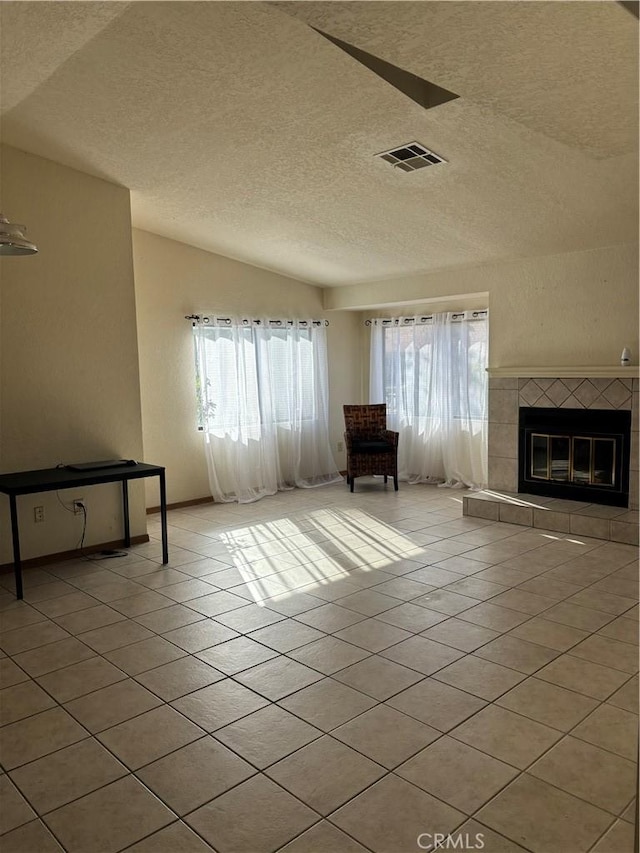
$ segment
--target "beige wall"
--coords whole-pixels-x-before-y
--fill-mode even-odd
[[[1,287],[0,372],[1,429],[0,470],[6,472],[51,467],[61,463],[104,458],[142,457],[142,439],[133,276],[129,191],[120,187],[10,147],[2,147],[3,209],[10,220],[27,224],[29,237],[39,246],[39,255],[0,258]],[[21,539],[25,558],[72,549],[78,542],[82,528],[81,517],[65,512],[52,491],[41,495],[18,498]],[[88,508],[87,544],[111,541],[123,537],[119,485],[108,485],[59,493],[63,502],[82,496]],[[142,485],[131,484],[132,535],[146,532]],[[0,562],[11,561],[7,498],[0,496]],[[45,523],[34,524],[33,506],[45,506]]]
[[[481,307],[488,300],[491,313],[490,363],[494,367],[615,364],[624,345],[630,346],[637,364],[638,344],[637,250],[630,245],[439,272],[428,275],[326,290],[141,231],[133,231],[133,256],[128,190],[9,147],[2,148],[4,210],[13,221],[24,221],[40,249],[38,256],[0,260],[0,471],[23,470],[85,459],[119,457],[141,458],[167,466],[169,501],[176,502],[209,495],[201,435],[196,428],[191,330],[183,315],[199,312],[329,317],[330,438],[337,464],[344,468],[344,454],[336,450],[343,433],[342,403],[366,400],[368,383],[368,334],[362,322],[367,315]],[[24,557],[72,549],[80,536],[82,519],[64,511],[53,493],[19,499]],[[105,486],[60,494],[65,503],[82,496],[88,505],[88,544],[121,537],[121,513],[118,487]],[[132,534],[145,532],[143,485],[132,484]],[[0,497],[0,562],[10,561],[7,499]],[[45,505],[45,523],[33,523],[33,506]],[[154,484],[145,495],[148,505],[159,503]]]
[[[635,245],[621,245],[588,251],[502,262],[494,264],[448,270],[426,275],[325,290],[325,309],[362,310],[394,305],[399,313],[413,313],[417,302],[448,299],[454,305],[472,307],[481,293],[488,292],[490,313],[490,367],[539,366],[613,365],[618,363],[623,346],[631,347],[633,363],[638,364],[638,253]]]
[[[191,326],[184,316],[195,313],[238,314],[252,316],[323,317],[322,289],[140,230],[133,230],[133,240],[145,460],[167,466],[167,489],[169,502],[185,501],[210,495],[201,433],[197,431],[194,377],[194,358]],[[344,455],[336,450],[343,432],[342,404],[361,399],[360,328],[359,317],[351,312],[331,313],[328,331],[330,403],[330,435],[336,463],[344,468]],[[158,505],[155,486],[148,487],[148,505]]]

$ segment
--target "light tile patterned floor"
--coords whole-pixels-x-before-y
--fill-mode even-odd
[[[170,567],[161,567],[158,518],[150,518],[151,541],[121,558],[99,561],[77,560],[25,571],[25,602],[15,602],[12,574],[0,575],[0,796],[0,845],[4,853],[86,853],[210,851],[221,853],[418,853],[436,833],[463,836],[469,850],[482,833],[486,853],[525,851],[536,853],[632,853],[633,839],[638,683],[638,553],[634,547],[461,516],[461,492],[428,486],[401,486],[399,493],[363,478],[352,495],[344,486],[286,492],[252,505],[205,505],[170,512]]]

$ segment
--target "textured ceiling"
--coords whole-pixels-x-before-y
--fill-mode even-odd
[[[2,138],[9,144],[130,187],[135,226],[314,283],[331,286],[509,258],[556,253],[632,241],[637,238],[637,21],[620,4],[609,2],[203,2],[6,2],[0,3],[2,31]],[[313,27],[460,95],[458,99],[426,111],[316,32]],[[407,174],[372,156],[415,140],[443,156],[449,163]]]

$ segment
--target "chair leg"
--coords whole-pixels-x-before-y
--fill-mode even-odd
[[[384,477],[384,483],[387,484],[388,479],[388,475],[385,474]]]
[[[396,474],[393,479],[394,479],[394,491],[398,492],[398,478]]]
[[[350,482],[350,490],[353,494],[354,491],[355,477],[352,476]]]

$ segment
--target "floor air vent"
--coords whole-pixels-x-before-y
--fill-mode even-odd
[[[418,143],[413,142],[376,155],[375,156],[379,157],[402,171],[409,172],[436,164],[446,163],[446,160]]]

